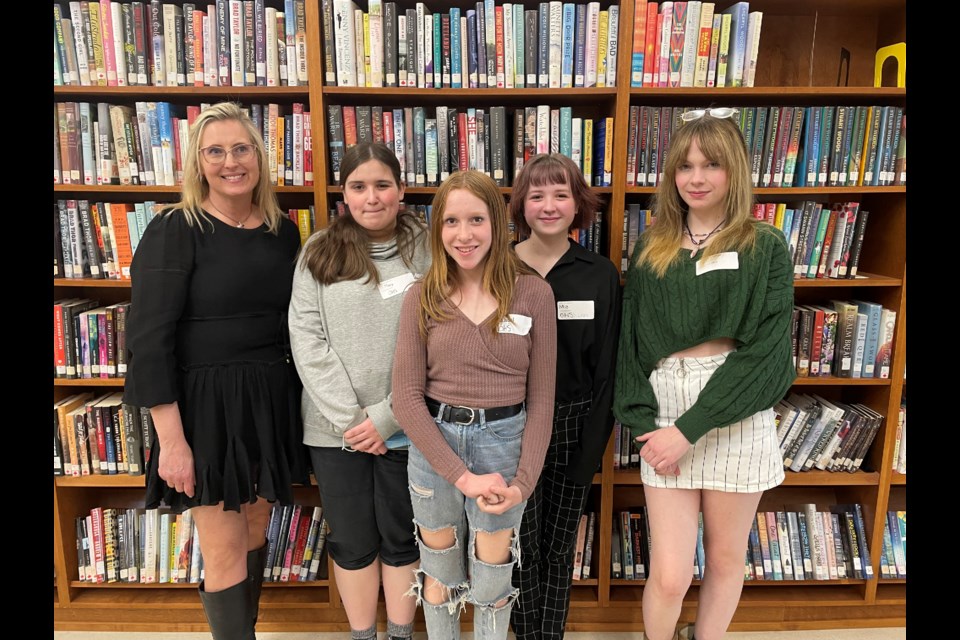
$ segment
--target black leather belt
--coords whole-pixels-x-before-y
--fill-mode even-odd
[[[442,403],[425,396],[426,406],[432,415],[445,422],[466,425],[477,424],[480,420],[480,409],[459,406],[443,405],[443,411],[440,410]],[[486,422],[490,422],[514,416],[520,413],[524,406],[523,402],[512,405],[483,409]]]

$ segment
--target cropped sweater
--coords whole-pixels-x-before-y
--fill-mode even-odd
[[[733,338],[736,348],[715,372],[694,403],[674,424],[692,444],[713,428],[727,426],[768,407],[779,401],[795,379],[790,331],[793,297],[793,268],[782,232],[769,225],[757,223],[755,247],[745,252],[736,252],[737,268],[715,268],[695,275],[702,249],[691,259],[689,249],[680,249],[681,256],[660,279],[647,265],[637,268],[636,259],[645,244],[640,238],[626,277],[613,414],[636,436],[654,430],[659,406],[648,378],[661,358],[713,339]]]
[[[439,475],[453,484],[468,468],[446,442],[426,407],[424,395],[448,404],[478,408],[490,408],[526,402],[526,418],[517,473],[510,485],[519,487],[524,500],[530,496],[540,475],[552,431],[556,368],[556,314],[553,294],[549,285],[538,275],[522,275],[518,278],[508,314],[526,316],[531,322],[526,333],[505,321],[500,326],[507,330],[493,334],[486,323],[475,324],[448,301],[444,309],[452,316],[446,321],[428,323],[426,340],[421,337],[418,321],[422,283],[414,284],[403,301],[393,375],[393,410],[401,427]]]

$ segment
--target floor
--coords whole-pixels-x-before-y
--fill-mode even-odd
[[[738,632],[726,633],[726,640],[906,640],[906,628],[871,628],[869,629],[853,629],[806,631]],[[109,633],[87,632],[54,632],[54,640],[210,640],[210,635],[203,633]],[[331,633],[261,633],[257,635],[258,640],[350,640],[350,634],[345,632]],[[566,633],[565,640],[640,640],[641,636],[639,632],[594,633],[587,632]],[[416,640],[426,640],[425,633],[416,633]],[[463,633],[463,640],[472,640],[472,633]]]

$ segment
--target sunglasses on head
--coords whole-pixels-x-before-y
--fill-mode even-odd
[[[712,117],[721,119],[725,118],[729,118],[738,113],[738,109],[731,107],[718,107],[720,108],[700,109],[696,109],[687,111],[680,114],[680,119],[684,122],[690,122],[699,119],[708,114]]]

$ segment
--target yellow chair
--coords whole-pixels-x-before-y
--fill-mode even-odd
[[[874,87],[881,87],[881,80],[883,64],[888,57],[894,57],[897,61],[897,87],[904,88],[905,86],[906,44],[903,42],[894,44],[877,49],[875,65],[875,72]]]

